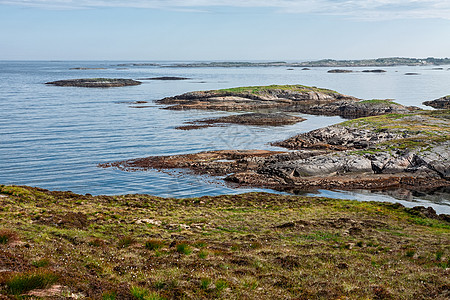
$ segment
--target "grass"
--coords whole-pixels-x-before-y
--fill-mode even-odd
[[[223,93],[247,93],[260,95],[275,90],[282,90],[298,92],[308,92],[312,91],[319,92],[327,94],[338,94],[337,92],[332,90],[320,88],[301,85],[270,85],[268,86],[258,86],[240,87],[224,89],[217,90],[214,92]]]
[[[380,299],[446,299],[446,290],[450,283],[448,276],[450,249],[450,227],[447,221],[427,218],[397,204],[355,201],[258,193],[186,199],[159,198],[147,195],[95,196],[78,195],[68,192],[53,192],[35,188],[0,186],[0,206],[0,227],[10,232],[20,232],[20,243],[0,244],[0,297],[18,297],[33,289],[47,288],[56,283],[64,287],[65,291],[90,299]],[[160,221],[151,226],[139,221],[144,219]]]
[[[57,281],[58,276],[51,272],[47,271],[36,271],[38,272],[21,273],[12,275],[11,277],[7,278],[4,282],[9,292],[14,295],[19,295],[25,293],[34,289],[42,289],[48,287]]]
[[[370,100],[366,100],[360,101],[358,103],[362,104],[366,104],[381,105],[390,104],[398,106],[401,106],[401,104],[391,101],[393,100],[387,99],[374,99]]]
[[[192,253],[192,248],[186,243],[180,243],[176,245],[176,251],[179,253],[183,254],[188,255]]]
[[[126,248],[130,246],[135,243],[136,243],[136,240],[131,236],[124,236],[126,237],[121,237],[118,242],[118,247],[121,248]]]
[[[164,242],[160,240],[152,239],[145,242],[145,248],[151,250],[156,250],[160,249],[164,246]]]

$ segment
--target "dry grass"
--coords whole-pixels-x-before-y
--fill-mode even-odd
[[[14,232],[20,232],[22,243],[0,245],[1,294],[13,299],[17,293],[8,288],[5,278],[21,274],[44,272],[57,276],[57,284],[62,285],[67,293],[94,299],[358,299],[449,299],[450,224],[446,221],[426,218],[399,205],[255,193],[186,199],[165,199],[146,195],[108,196],[84,196],[66,192],[53,192],[25,187],[0,186],[0,193],[9,196],[0,198],[0,228],[9,228]]]

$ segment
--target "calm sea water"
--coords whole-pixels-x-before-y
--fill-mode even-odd
[[[232,113],[205,111],[174,111],[164,110],[152,101],[190,91],[253,85],[286,84],[300,84],[329,88],[342,93],[366,99],[394,99],[401,104],[421,106],[422,101],[431,100],[449,94],[450,72],[447,65],[443,70],[434,70],[430,67],[393,67],[383,68],[388,71],[382,74],[362,73],[331,74],[326,71],[330,68],[316,68],[306,71],[300,69],[288,70],[284,67],[256,68],[202,68],[118,67],[119,62],[0,62],[0,184],[12,184],[36,186],[56,190],[70,190],[77,193],[108,194],[146,193],[159,196],[184,197],[253,191],[262,189],[236,189],[225,185],[219,179],[187,175],[183,173],[172,174],[154,171],[130,173],[112,169],[102,169],[95,167],[99,163],[155,155],[168,155],[220,149],[276,149],[267,143],[284,139],[296,134],[340,122],[342,118],[304,115],[308,120],[299,124],[281,127],[231,126],[188,131],[181,131],[174,129],[185,122],[203,118],[228,115]],[[385,195],[363,191],[355,192],[319,191],[319,195],[362,200],[397,201],[409,206],[420,205],[432,206],[439,212],[450,213],[450,194],[422,195],[401,194]],[[137,79],[157,76],[179,76],[193,78],[185,81],[146,81],[140,86],[100,89],[48,86],[45,82],[64,79],[100,77]],[[69,70],[77,67],[98,67],[106,70]],[[133,101],[148,101],[143,109],[134,107]],[[405,72],[415,72],[421,74],[416,76],[405,76]],[[368,68],[352,68],[361,71]]]

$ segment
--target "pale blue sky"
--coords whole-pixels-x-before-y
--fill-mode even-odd
[[[394,56],[415,57],[450,57],[450,0],[444,0],[272,0],[251,0],[247,1],[217,0],[36,0],[23,1],[0,0],[0,60],[230,60],[293,60],[331,58],[338,59],[356,59]]]

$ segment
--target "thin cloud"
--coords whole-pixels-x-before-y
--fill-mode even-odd
[[[27,6],[48,9],[85,9],[105,7],[171,9],[190,11],[202,11],[207,10],[212,11],[217,10],[221,7],[254,8],[270,8],[277,12],[286,13],[293,13],[346,16],[351,18],[381,20],[391,19],[420,18],[437,18],[450,19],[450,1],[444,0],[325,0],[211,0],[96,0],[0,0],[0,4],[20,6]]]

